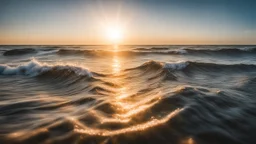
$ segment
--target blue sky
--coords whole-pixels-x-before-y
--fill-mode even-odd
[[[256,1],[252,0],[0,0],[0,44],[107,44],[109,43],[104,34],[104,29],[120,25],[124,30],[122,43],[125,44],[256,44]]]

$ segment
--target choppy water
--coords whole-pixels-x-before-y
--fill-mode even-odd
[[[209,144],[255,144],[256,138],[256,46],[121,46],[117,47],[107,46],[0,46],[0,143],[66,143],[119,144],[138,143]]]

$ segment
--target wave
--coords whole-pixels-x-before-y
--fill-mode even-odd
[[[256,50],[256,47],[244,47],[242,48],[238,48],[239,50],[244,51],[252,51]]]
[[[256,51],[256,47],[249,47],[227,48],[199,48],[195,47],[193,48],[182,48],[178,49],[162,48],[138,48],[132,49],[136,51],[134,52],[143,53],[161,54],[234,54],[253,53],[251,52],[255,53]]]
[[[210,48],[206,49],[200,48],[202,49],[194,48],[195,49],[189,48],[185,48],[182,50],[186,50],[189,53],[215,53],[230,54],[236,54],[252,52],[256,52],[256,47],[243,47],[239,48]]]
[[[38,55],[41,55],[52,54],[56,53],[60,50],[57,49],[55,50],[46,50],[40,51],[36,54]]]
[[[236,71],[233,70],[241,71],[245,71],[256,70],[256,65],[250,64],[226,64],[208,63],[199,62],[187,61],[169,62],[160,62],[151,60],[151,61],[146,62],[139,66],[134,68],[126,69],[127,70],[146,69],[146,70],[153,69],[165,69],[175,71],[193,70],[216,71],[228,70],[236,72]]]
[[[92,55],[103,54],[111,54],[115,53],[122,54],[137,54],[135,53],[139,54],[141,52],[129,51],[130,50],[124,51],[119,51],[103,50],[98,50],[86,49],[88,50],[80,49],[59,49],[58,54],[88,54]]]
[[[92,77],[92,72],[84,68],[70,65],[53,65],[43,64],[39,62],[35,59],[32,59],[31,61],[25,64],[14,67],[9,65],[0,65],[0,75],[21,75],[36,76],[44,74],[48,72],[57,72],[57,74],[60,74],[64,71],[71,73],[73,73],[80,76],[85,76]],[[59,71],[60,73],[58,73]]]
[[[185,61],[186,62],[182,61],[181,62],[169,63],[165,63],[163,68],[168,69],[177,70],[181,70],[185,68],[189,65],[189,62]]]
[[[49,54],[58,52],[58,49],[54,48],[46,48],[42,49],[38,48],[39,49],[31,48],[24,48],[20,49],[16,49],[8,50],[4,50],[3,55],[6,56],[17,56],[31,54],[37,54],[41,55],[45,54]]]
[[[164,51],[163,49],[159,50],[156,50],[159,48],[155,48],[154,51],[150,50],[143,50],[145,51],[139,50],[126,50],[122,51],[100,50],[92,50],[72,49],[59,49],[59,50],[55,52],[60,55],[72,55],[76,54],[78,55],[83,54],[81,55],[98,56],[109,55],[118,54],[124,56],[139,55],[156,54],[186,54],[187,52],[186,50],[180,49],[176,50],[172,50]]]
[[[31,48],[24,48],[22,49],[15,49],[6,51],[2,54],[5,56],[10,56],[19,55],[23,55],[27,54],[36,53],[37,51],[35,49]]]
[[[140,53],[148,53],[163,54],[186,54],[187,52],[186,50],[182,49],[174,49],[170,50],[170,48],[164,48],[166,47],[162,48],[158,48],[152,47],[154,48],[136,48],[132,50],[136,50],[133,52]]]
[[[134,48],[134,50],[141,50],[145,51],[158,50],[169,50],[169,48],[163,47],[153,47],[151,48]]]
[[[189,53],[185,50],[181,49],[176,49],[178,50],[171,50],[165,51],[159,50],[161,51],[157,50],[159,51],[136,51],[136,53],[147,54],[175,54],[173,55],[180,54],[185,54]]]
[[[182,61],[170,63],[166,62],[167,63],[155,61],[151,60],[151,61],[146,62],[140,66],[135,68],[129,69],[126,70],[138,69],[138,68],[140,69],[147,68],[151,67],[149,68],[158,68],[156,69],[161,68],[166,69],[179,70],[185,68],[189,63],[185,61],[186,62],[182,62]]]
[[[73,49],[60,49],[57,53],[57,54],[62,55],[80,55],[93,56],[97,56],[95,57],[100,56],[100,57],[105,56],[112,56],[113,54],[117,54],[121,56],[129,56],[142,55],[149,54],[148,52],[144,52],[128,51],[130,50],[124,51],[118,51],[102,50],[89,50]]]
[[[72,49],[59,49],[59,51],[57,53],[61,55],[72,54],[97,54],[95,53],[99,51],[95,50],[86,50]]]

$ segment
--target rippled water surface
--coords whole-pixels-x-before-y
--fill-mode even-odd
[[[22,143],[26,144],[45,143],[75,143],[108,144],[153,143],[180,144],[255,144],[256,138],[256,46],[0,46],[0,143]]]

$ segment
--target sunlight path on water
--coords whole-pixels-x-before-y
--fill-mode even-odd
[[[124,82],[124,78],[120,77],[118,77],[120,75],[121,71],[122,67],[121,69],[122,62],[119,57],[118,54],[119,53],[115,53],[113,57],[113,64],[112,62],[113,73],[116,77],[114,77],[114,80],[116,84],[121,86],[122,87],[118,88],[117,92],[114,96],[114,100],[112,103],[112,105],[116,108],[117,112],[118,113],[114,115],[119,119],[126,120],[126,121],[135,115],[139,113],[144,111],[158,102],[158,100],[154,101],[155,102],[149,103],[151,100],[152,99],[148,99],[148,102],[143,101],[143,103],[132,102],[128,102],[127,99],[131,95],[133,94],[127,92],[131,90],[131,89],[129,86],[133,85],[132,84]],[[114,46],[114,51],[118,51],[118,46]]]
[[[128,125],[124,127],[114,130],[98,128],[92,128],[84,124],[78,120],[74,118],[67,118],[72,122],[75,127],[74,131],[78,133],[86,134],[91,135],[106,136],[117,135],[119,134],[133,132],[146,130],[147,129],[165,123],[170,119],[184,109],[177,109],[162,117],[158,119],[152,117],[146,121],[139,122],[136,124],[130,124],[131,120],[138,116],[138,114],[142,113],[148,110],[153,106],[157,104],[162,99],[162,95],[161,91],[137,94],[138,90],[140,90],[139,86],[140,82],[135,81],[131,81],[121,74],[122,70],[123,61],[121,61],[120,56],[117,51],[119,51],[118,46],[114,46],[114,52],[111,67],[112,65],[112,73],[111,82],[118,86],[115,92],[109,95],[113,98],[110,101],[110,103],[115,110],[115,114],[112,114],[112,118],[106,117],[100,114],[96,111],[92,111],[96,117],[100,120],[101,124],[112,123],[127,123]]]

